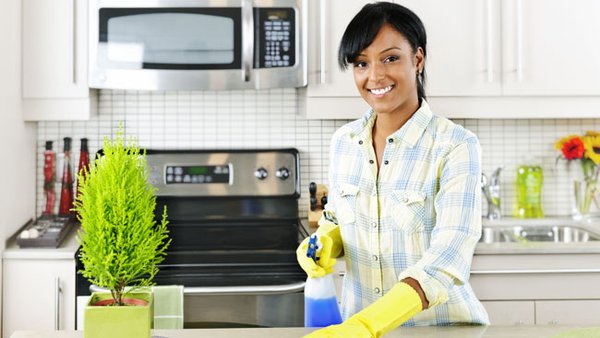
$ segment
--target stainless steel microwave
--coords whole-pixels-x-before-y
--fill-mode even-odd
[[[138,90],[196,90],[253,89],[295,87],[301,87],[307,84],[307,0],[91,0],[89,8],[89,84],[91,88],[129,89]]]

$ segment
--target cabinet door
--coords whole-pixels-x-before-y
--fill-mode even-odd
[[[351,69],[341,72],[337,60],[337,53],[342,36],[349,22],[364,5],[371,1],[365,0],[321,0],[315,2],[311,11],[311,23],[309,27],[310,45],[309,66],[310,82],[307,90],[309,96],[326,97],[359,97],[358,91],[355,86]]]
[[[535,301],[536,324],[541,325],[553,324],[562,325],[600,325],[600,318],[598,315],[600,312],[600,300],[558,300],[552,301]]]
[[[428,96],[497,96],[501,94],[502,79],[501,72],[500,2],[496,0],[460,0],[450,1],[428,0],[396,0],[401,4],[414,11],[421,19],[427,32],[426,85],[425,89]]]
[[[24,119],[32,121],[45,120],[86,120],[97,110],[96,92],[89,89],[87,82],[87,18],[88,0],[22,0],[22,107]]]
[[[22,4],[23,50],[23,98],[56,98],[87,97],[89,91],[86,78],[87,50],[85,32],[87,31],[86,22],[86,1],[74,0],[23,0]]]
[[[74,260],[38,260],[16,259],[5,259],[3,263],[3,322],[3,337],[10,337],[13,332],[19,330],[75,330],[75,265]]]
[[[596,0],[579,0],[575,1],[553,0],[512,0],[503,2],[503,27],[504,95],[600,95],[600,45],[597,41],[600,28],[600,2]]]
[[[482,303],[488,313],[491,325],[533,325],[535,322],[535,307],[533,301],[483,301]]]

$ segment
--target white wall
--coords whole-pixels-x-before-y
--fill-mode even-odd
[[[0,193],[0,252],[4,247],[6,238],[11,235],[34,214],[35,201],[36,143],[36,124],[23,122],[21,116],[20,83],[21,58],[20,49],[20,22],[21,0],[3,0],[0,13],[0,175],[2,182]],[[2,285],[0,271],[0,290]]]

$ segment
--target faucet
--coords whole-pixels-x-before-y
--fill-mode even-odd
[[[482,189],[488,203],[488,213],[486,217],[490,220],[496,220],[501,218],[501,211],[500,188],[500,173],[503,167],[498,167],[493,173],[489,181],[485,174],[482,174]]]

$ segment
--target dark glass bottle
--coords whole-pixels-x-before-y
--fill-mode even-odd
[[[52,215],[54,206],[55,198],[54,184],[55,176],[55,163],[56,155],[52,148],[53,148],[53,141],[46,141],[44,155],[44,183],[43,188],[46,201],[45,207],[42,215]]]
[[[79,184],[80,186],[79,177],[81,176],[85,177],[89,169],[89,160],[88,139],[83,137],[80,141],[81,141],[80,154],[79,159],[78,172],[76,196],[79,198]]]
[[[71,137],[64,137],[64,157],[62,179],[61,193],[59,209],[58,216],[71,216],[71,210],[73,207],[73,178],[72,174],[71,153]]]

